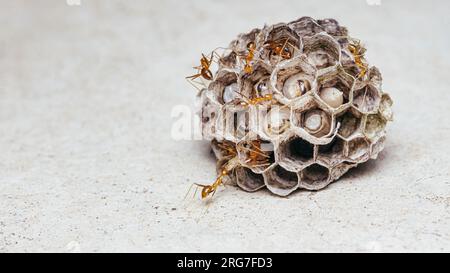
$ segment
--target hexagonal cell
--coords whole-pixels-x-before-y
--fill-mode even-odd
[[[333,181],[338,179],[343,175],[350,169],[356,166],[357,166],[357,164],[349,162],[342,162],[338,164],[331,169],[331,180]]]
[[[376,159],[378,156],[378,155],[384,148],[386,137],[383,136],[377,140],[377,142],[371,144],[371,157],[372,159]]]
[[[262,31],[266,32],[265,44],[263,45],[263,49],[261,53],[260,58],[267,61],[272,65],[276,64],[281,61],[285,60],[290,59],[295,56],[301,51],[302,46],[301,39],[288,25],[281,23],[265,29]]]
[[[253,28],[250,32],[246,33],[241,33],[243,34],[238,35],[237,39],[232,41],[229,46],[230,49],[240,55],[245,55],[245,52],[246,54],[248,48],[248,44],[252,42],[257,44],[258,37],[261,33],[261,29],[257,28]]]
[[[218,139],[213,139],[211,142],[211,147],[213,152],[215,156],[218,160],[224,159],[228,159],[236,156],[237,155],[236,144],[230,141],[225,140],[221,141],[217,140]]]
[[[387,122],[385,119],[384,120],[380,114],[369,114],[371,115],[367,115],[367,116],[364,129],[364,135],[372,141],[374,141],[384,135],[385,127]]]
[[[243,106],[237,107],[226,107],[221,111],[218,119],[216,123],[216,135],[224,138],[230,141],[236,142],[242,139],[247,136],[250,131],[251,126],[250,123],[250,112],[248,108]]]
[[[257,173],[262,173],[275,162],[274,145],[270,141],[266,141],[256,138],[256,139],[242,141],[237,144],[237,149],[239,157],[241,164],[250,168]]]
[[[289,22],[288,25],[301,37],[305,37],[312,36],[315,34],[323,31],[323,27],[318,24],[317,21],[310,17],[305,16],[298,19],[294,21]]]
[[[280,143],[278,149],[277,156],[279,156],[278,161],[282,166],[294,171],[300,170],[303,165],[307,164],[313,159],[314,155],[314,145],[303,139],[294,135]]]
[[[257,63],[253,68],[253,73],[243,75],[241,81],[242,83],[240,89],[240,93],[245,95],[244,99],[251,99],[265,96],[273,93],[269,82],[270,78],[270,73],[263,63]]]
[[[281,95],[287,100],[286,103],[307,93],[314,89],[316,85],[315,78],[315,68],[308,63],[304,56],[299,56],[279,65],[272,73],[270,81],[275,92]]]
[[[310,100],[310,101],[303,103],[301,108],[293,107],[292,112],[291,118],[293,125],[300,128],[305,130],[309,134],[317,138],[329,135],[334,128],[334,120],[331,114],[326,111],[319,106],[315,100]]]
[[[289,99],[293,99],[300,96],[305,94],[309,91],[311,90],[311,83],[313,80],[313,78],[306,75],[302,73],[298,73],[298,74],[293,75],[288,78],[284,81],[284,86],[283,84],[282,92],[285,97]]]
[[[348,158],[354,161],[356,161],[360,162],[365,161],[369,159],[370,149],[370,144],[366,139],[362,137],[358,137],[348,141]]]
[[[356,89],[354,92],[353,103],[357,109],[364,113],[373,113],[377,111],[381,98],[379,91],[374,87],[372,85],[368,84],[361,88]]]
[[[353,99],[352,89],[354,84],[354,78],[342,70],[337,70],[337,71],[323,75],[318,79],[317,95],[318,99],[324,103],[330,108],[335,109],[347,104]]]
[[[268,189],[273,193],[281,196],[285,196],[297,189],[299,180],[297,173],[289,171],[285,169],[279,165],[275,165],[267,171],[264,174],[265,183]]]
[[[304,39],[304,53],[307,54],[309,62],[315,66],[316,68],[321,70],[332,67],[336,66],[340,62],[340,58],[341,54],[340,45],[336,42],[334,38],[327,34],[323,33],[319,33],[315,35]]]
[[[349,139],[352,136],[361,131],[362,124],[362,115],[357,111],[353,109],[349,110],[343,114],[337,117],[337,122],[341,124],[338,130],[338,135],[345,139]]]
[[[223,69],[218,72],[216,77],[214,81],[209,85],[209,90],[212,90],[216,97],[217,102],[221,104],[226,104],[238,102],[241,96],[239,93],[239,88],[240,84],[237,73],[233,70],[229,69]]]
[[[378,68],[374,66],[370,67],[367,74],[368,74],[368,76],[370,84],[379,90],[381,90],[382,78],[381,74]]]
[[[300,187],[310,190],[318,190],[323,188],[328,185],[331,181],[330,180],[330,172],[329,168],[323,165],[315,163],[303,169],[300,174]]]
[[[283,134],[287,133],[290,127],[290,108],[286,106],[274,105],[269,108],[267,112],[262,112],[260,116],[261,118],[262,132],[270,138],[272,139],[281,137]]]
[[[381,98],[381,100],[379,108],[379,112],[386,121],[392,121],[393,119],[393,113],[391,108],[393,103],[392,99],[390,97],[387,93],[384,93]]]
[[[339,25],[339,23],[334,19],[329,18],[325,19],[317,20],[317,22],[324,30],[324,31],[333,36],[346,37],[348,34],[348,32],[346,28]]]
[[[237,54],[236,52],[230,50],[229,52],[224,53],[222,57],[219,60],[219,69],[224,68],[235,69],[237,65],[238,61]]]
[[[327,113],[319,108],[309,110],[303,113],[302,118],[302,126],[306,131],[312,135],[317,137],[321,137],[329,134],[331,130],[332,126],[332,116]]]
[[[340,137],[336,136],[333,140],[333,141],[328,144],[324,145],[318,145],[318,149],[317,160],[325,163],[329,165],[334,165],[338,163],[343,161],[345,159],[346,147],[346,142],[342,139]]]
[[[258,174],[253,172],[253,171],[248,168],[244,167],[238,167],[235,169],[236,179],[237,185],[244,190],[249,192],[253,192],[258,190],[264,187],[265,186],[264,182],[264,178],[262,174]]]

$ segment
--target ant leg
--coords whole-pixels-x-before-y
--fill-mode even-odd
[[[206,88],[205,84],[194,80],[196,79],[194,78],[189,78],[187,77],[186,79],[190,85],[191,84],[199,93],[203,90],[202,89]]]
[[[262,163],[264,164],[252,165],[252,167],[266,167],[270,165],[270,163]]]
[[[199,74],[195,74],[190,76],[185,77],[185,79],[195,80],[197,78],[201,76],[201,73],[197,73]]]
[[[250,104],[251,100],[251,98],[250,100],[247,96],[236,90],[233,90],[233,91],[241,96],[244,100],[246,104]]]
[[[194,183],[192,184],[191,185],[185,195],[183,199],[184,200],[185,200],[192,189],[192,187],[196,184]]]
[[[195,197],[197,194],[198,188],[197,186],[195,190],[192,198],[196,198]]]
[[[367,92],[367,88],[365,88],[363,99],[361,107],[362,111],[363,110],[366,104],[366,98]]]
[[[214,53],[216,52],[212,51],[210,55],[209,62],[210,63],[214,62],[213,61]]]
[[[251,148],[245,147],[242,148],[248,151],[254,152],[259,155],[267,158],[271,157],[269,156],[262,151],[262,150],[258,148],[253,146],[255,149],[255,150]]]
[[[201,92],[201,88],[197,86],[191,81],[187,79],[188,83],[192,85],[195,89],[197,89],[198,92]]]
[[[285,48],[288,43],[289,39],[288,37],[282,47],[282,50],[281,53]]]
[[[216,60],[220,60],[221,59],[221,55],[220,55],[215,51],[213,51],[214,56],[218,59]]]

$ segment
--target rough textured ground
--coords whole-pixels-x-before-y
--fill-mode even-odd
[[[0,5],[0,200],[0,252],[29,251],[270,251],[450,251],[450,147],[449,101],[450,71],[448,1],[381,1],[381,6],[369,6],[366,1],[266,1],[132,1],[81,1],[81,6],[70,6],[64,1],[2,1]],[[182,201],[191,182],[210,182],[214,177],[214,162],[207,143],[199,141],[173,141],[170,136],[172,122],[171,109],[176,104],[193,105],[194,92],[183,79],[197,61],[199,53],[226,44],[238,33],[263,24],[291,20],[303,15],[319,18],[334,17],[349,28],[352,35],[366,42],[370,63],[378,66],[384,75],[384,86],[394,98],[395,122],[390,124],[387,144],[378,161],[371,161],[345,175],[341,180],[318,192],[298,192],[286,198],[275,197],[264,190],[251,194],[229,187],[220,193],[203,216],[203,203],[196,200]]]

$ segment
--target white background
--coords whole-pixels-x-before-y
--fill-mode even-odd
[[[0,8],[0,252],[25,251],[309,251],[450,251],[450,180],[449,176],[450,98],[449,1],[403,1],[381,0],[381,5],[369,5],[365,0],[339,1],[113,1],[80,0],[80,5],[70,5],[64,0],[42,1],[1,1]],[[239,33],[264,24],[290,21],[305,15],[317,18],[335,18],[366,44],[369,63],[379,67],[384,77],[384,88],[394,99],[395,122],[389,125],[387,144],[377,161],[371,161],[350,172],[337,182],[318,192],[301,191],[284,198],[274,196],[265,190],[250,194],[232,187],[219,192],[205,214],[201,200],[182,198],[192,182],[210,183],[215,177],[215,163],[206,141],[173,141],[170,136],[172,123],[171,108],[177,104],[193,106],[195,92],[184,79],[198,62],[199,54],[227,44]]]

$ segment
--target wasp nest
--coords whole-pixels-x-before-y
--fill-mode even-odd
[[[220,183],[225,178],[236,183],[240,188],[251,192],[266,187],[274,194],[285,196],[298,189],[319,190],[336,180],[353,167],[370,159],[375,159],[384,146],[386,122],[392,120],[391,99],[382,89],[380,71],[375,67],[370,67],[364,57],[365,49],[359,41],[348,36],[347,28],[340,26],[335,19],[316,20],[306,16],[295,21],[268,26],[239,35],[224,52],[211,54],[211,58],[205,55],[197,77],[209,71],[209,65],[217,62],[217,72],[205,74],[212,77],[201,92],[201,118],[203,135],[211,140],[213,151],[217,159]]]

